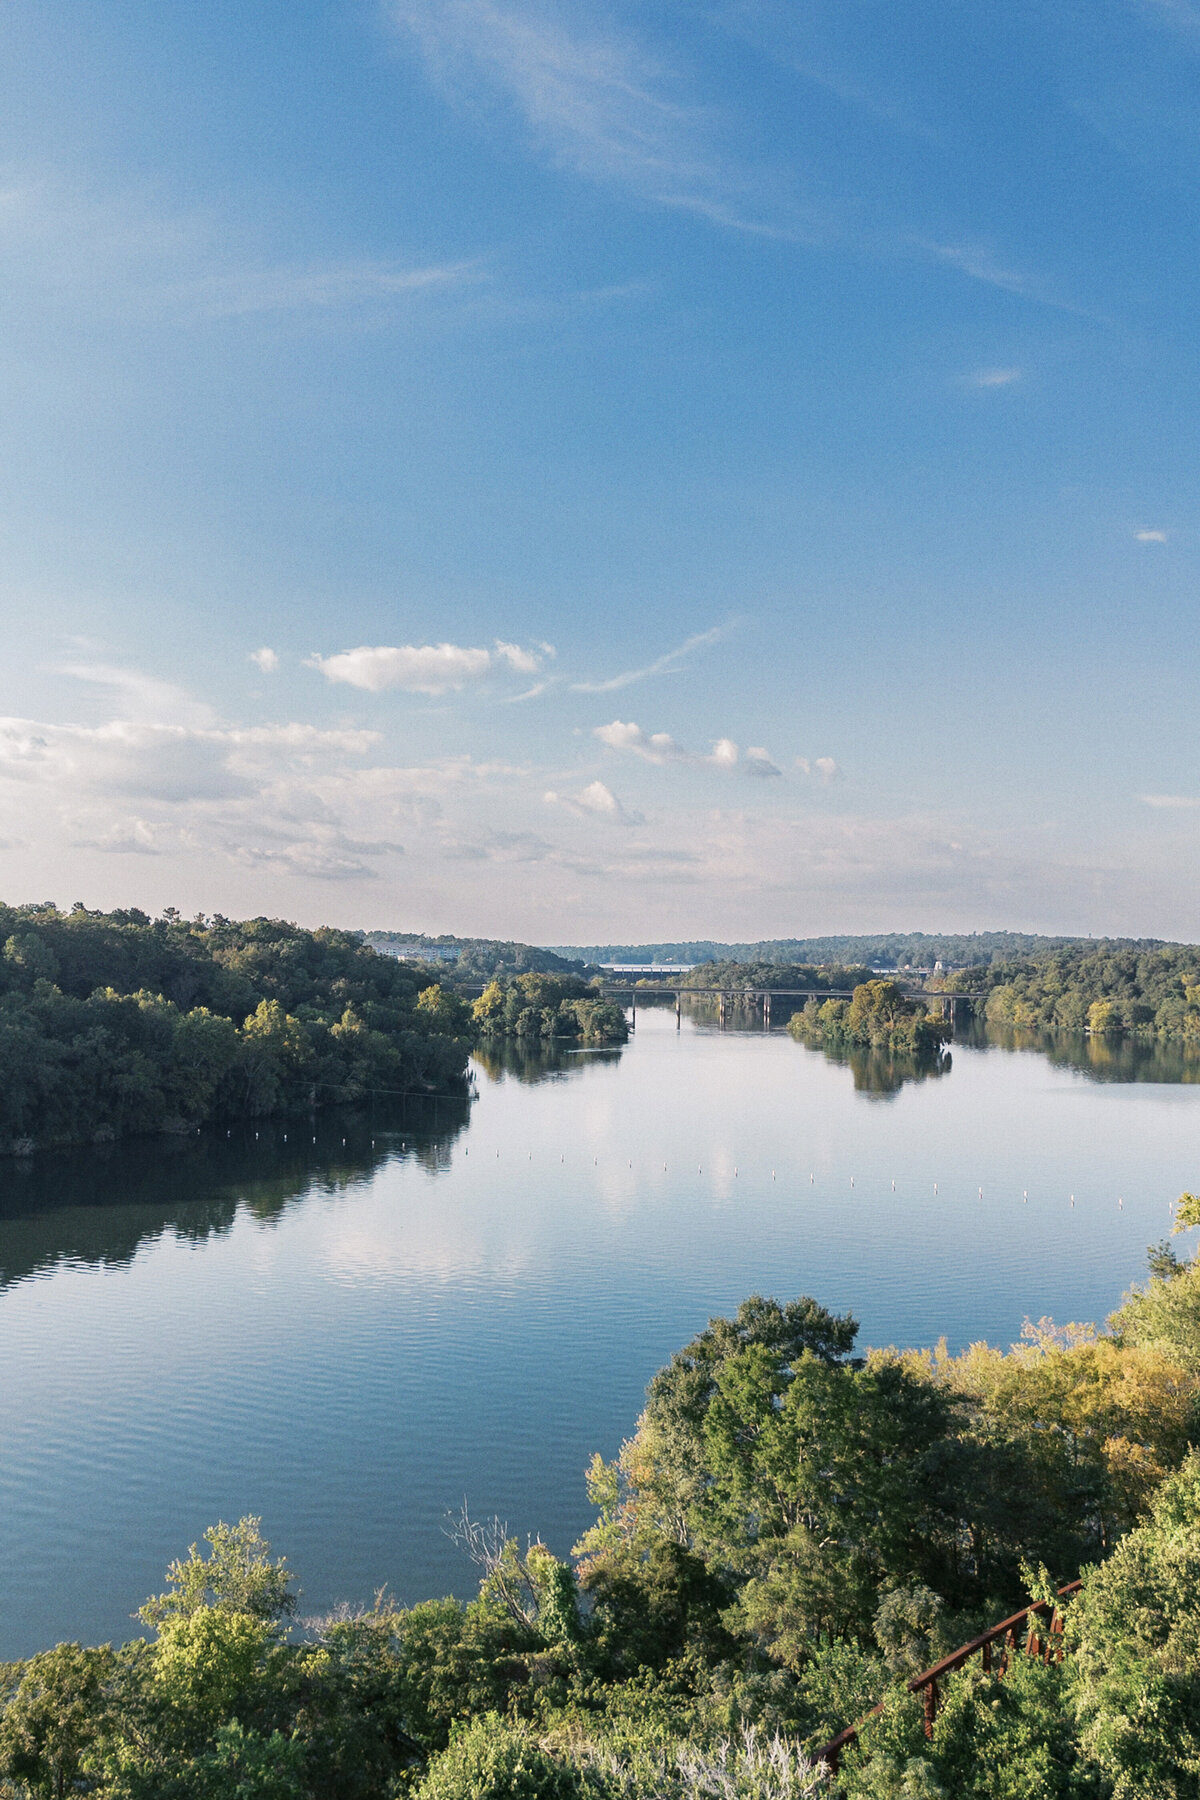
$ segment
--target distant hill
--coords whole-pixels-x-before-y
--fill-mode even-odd
[[[526,972],[580,974],[580,963],[589,962],[582,953],[565,956],[551,950],[514,941],[459,937],[451,935],[375,930],[363,933],[363,941],[379,952],[445,966],[445,975],[468,981],[489,980],[494,976],[509,978]],[[425,958],[420,957],[423,950],[429,953]]]
[[[548,952],[567,960],[595,964],[618,962],[733,962],[787,964],[791,963],[930,967],[938,960],[951,967],[985,966],[1078,946],[1099,949],[1101,940],[1001,931],[964,934],[919,932],[828,936],[743,943],[723,943],[709,940],[552,947]],[[1102,940],[1108,945],[1145,950],[1159,947],[1162,940]]]

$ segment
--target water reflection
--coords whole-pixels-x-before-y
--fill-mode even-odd
[[[979,1025],[956,1032],[956,1040],[977,1048],[1040,1053],[1054,1066],[1072,1069],[1099,1083],[1200,1084],[1200,1044],[1183,1041],[1095,1036],[1084,1033],[1019,1031],[1010,1027]]]
[[[850,1068],[855,1091],[873,1100],[893,1100],[905,1085],[947,1075],[953,1065],[949,1050],[940,1049],[925,1057],[899,1054],[880,1048],[852,1046],[848,1047],[823,1047],[820,1052],[827,1061]]]
[[[530,1085],[567,1078],[580,1070],[584,1062],[617,1064],[624,1046],[581,1048],[566,1039],[514,1038],[497,1040],[475,1050],[473,1060],[492,1083],[501,1083],[507,1078]]]
[[[241,1208],[263,1223],[278,1222],[290,1205],[312,1194],[332,1195],[370,1182],[383,1164],[399,1156],[434,1172],[449,1169],[453,1144],[469,1122],[470,1098],[465,1095],[407,1098],[383,1108],[326,1113],[310,1123],[276,1119],[187,1137],[153,1136],[56,1154],[5,1160],[0,1196],[0,1289],[64,1263],[117,1268],[129,1264],[141,1246],[171,1232],[181,1241],[198,1244],[229,1232]]]

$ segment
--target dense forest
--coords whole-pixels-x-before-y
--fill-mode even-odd
[[[184,919],[171,910],[155,921],[135,910],[102,913],[42,906],[0,907],[0,1149],[102,1140],[134,1132],[191,1130],[206,1122],[300,1111],[383,1093],[462,1090],[471,1032],[469,1008],[437,985],[428,969],[378,955],[352,934],[326,929],[310,931],[277,920]]]
[[[734,996],[740,991],[785,990],[817,991],[848,990],[871,978],[872,969],[865,965],[825,964],[721,960],[697,965],[688,974],[672,979],[672,986],[678,986],[684,990],[716,987]]]
[[[1106,943],[1065,947],[1032,958],[993,963],[987,970],[965,970],[946,978],[944,985],[980,995],[988,1023],[1022,1029],[1062,1029],[1108,1035],[1130,1034],[1200,1040],[1200,947],[1179,945],[1138,946]]]
[[[872,935],[832,935],[732,944],[706,940],[649,943],[551,947],[557,955],[590,963],[663,961],[686,963],[717,962],[785,964],[792,963],[867,965],[873,968],[931,968],[939,960],[947,967],[988,966],[997,961],[1009,962],[1067,947],[1095,948],[1096,940],[1001,931],[968,933],[884,933]],[[1129,941],[1134,949],[1154,949],[1156,940]]]
[[[627,1040],[628,1027],[622,1007],[601,997],[579,976],[529,973],[505,981],[493,979],[472,1006],[472,1019],[482,1041],[501,1039],[576,1039],[585,1044],[620,1044]]]
[[[364,942],[383,953],[410,956],[423,949],[454,951],[456,956],[447,965],[457,980],[470,983],[498,978],[507,979],[529,972],[575,975],[580,974],[580,959],[516,941],[457,937],[449,934],[433,935],[378,930],[364,933]]]
[[[798,1041],[823,1046],[851,1044],[874,1049],[905,1053],[918,1058],[934,1057],[952,1034],[951,1024],[929,1014],[924,1002],[906,999],[895,982],[885,979],[870,979],[855,986],[850,999],[831,998],[821,1002],[811,999],[788,1020],[788,1033]]]
[[[746,1300],[733,1318],[715,1319],[653,1378],[636,1431],[610,1464],[595,1458],[587,1478],[597,1517],[568,1560],[462,1513],[455,1530],[481,1570],[479,1597],[347,1610],[299,1625],[292,1571],[269,1551],[255,1518],[216,1527],[168,1570],[168,1588],[140,1609],[146,1635],[120,1647],[66,1644],[0,1670],[0,1792],[17,1798],[85,1793],[123,1800],[691,1800],[1030,1800],[1193,1800],[1200,1790],[1200,1454],[1200,1266],[1158,1246],[1148,1279],[1101,1330],[1040,1322],[1006,1353],[979,1343],[963,1353],[856,1349],[856,1321],[811,1301]],[[1002,1680],[976,1663],[948,1679],[930,1739],[907,1680],[957,1643],[1082,1572],[1082,1589],[1066,1606],[1062,1660],[1014,1656]],[[831,1784],[810,1754],[882,1701]],[[1179,1223],[1200,1223],[1200,1203],[1185,1195]]]

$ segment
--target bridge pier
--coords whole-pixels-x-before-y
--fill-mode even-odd
[[[676,1028],[678,1032],[681,1028],[681,999],[680,992],[677,990],[675,994],[675,1006]]]

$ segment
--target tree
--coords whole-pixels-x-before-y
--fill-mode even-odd
[[[175,1559],[166,1570],[171,1589],[145,1602],[138,1615],[145,1623],[157,1626],[175,1617],[189,1617],[204,1608],[244,1614],[273,1628],[296,1611],[297,1600],[291,1588],[293,1578],[284,1557],[271,1561],[269,1545],[260,1532],[261,1518],[246,1515],[233,1526],[220,1522],[203,1533],[209,1549],[207,1555],[194,1543],[186,1558]]]

